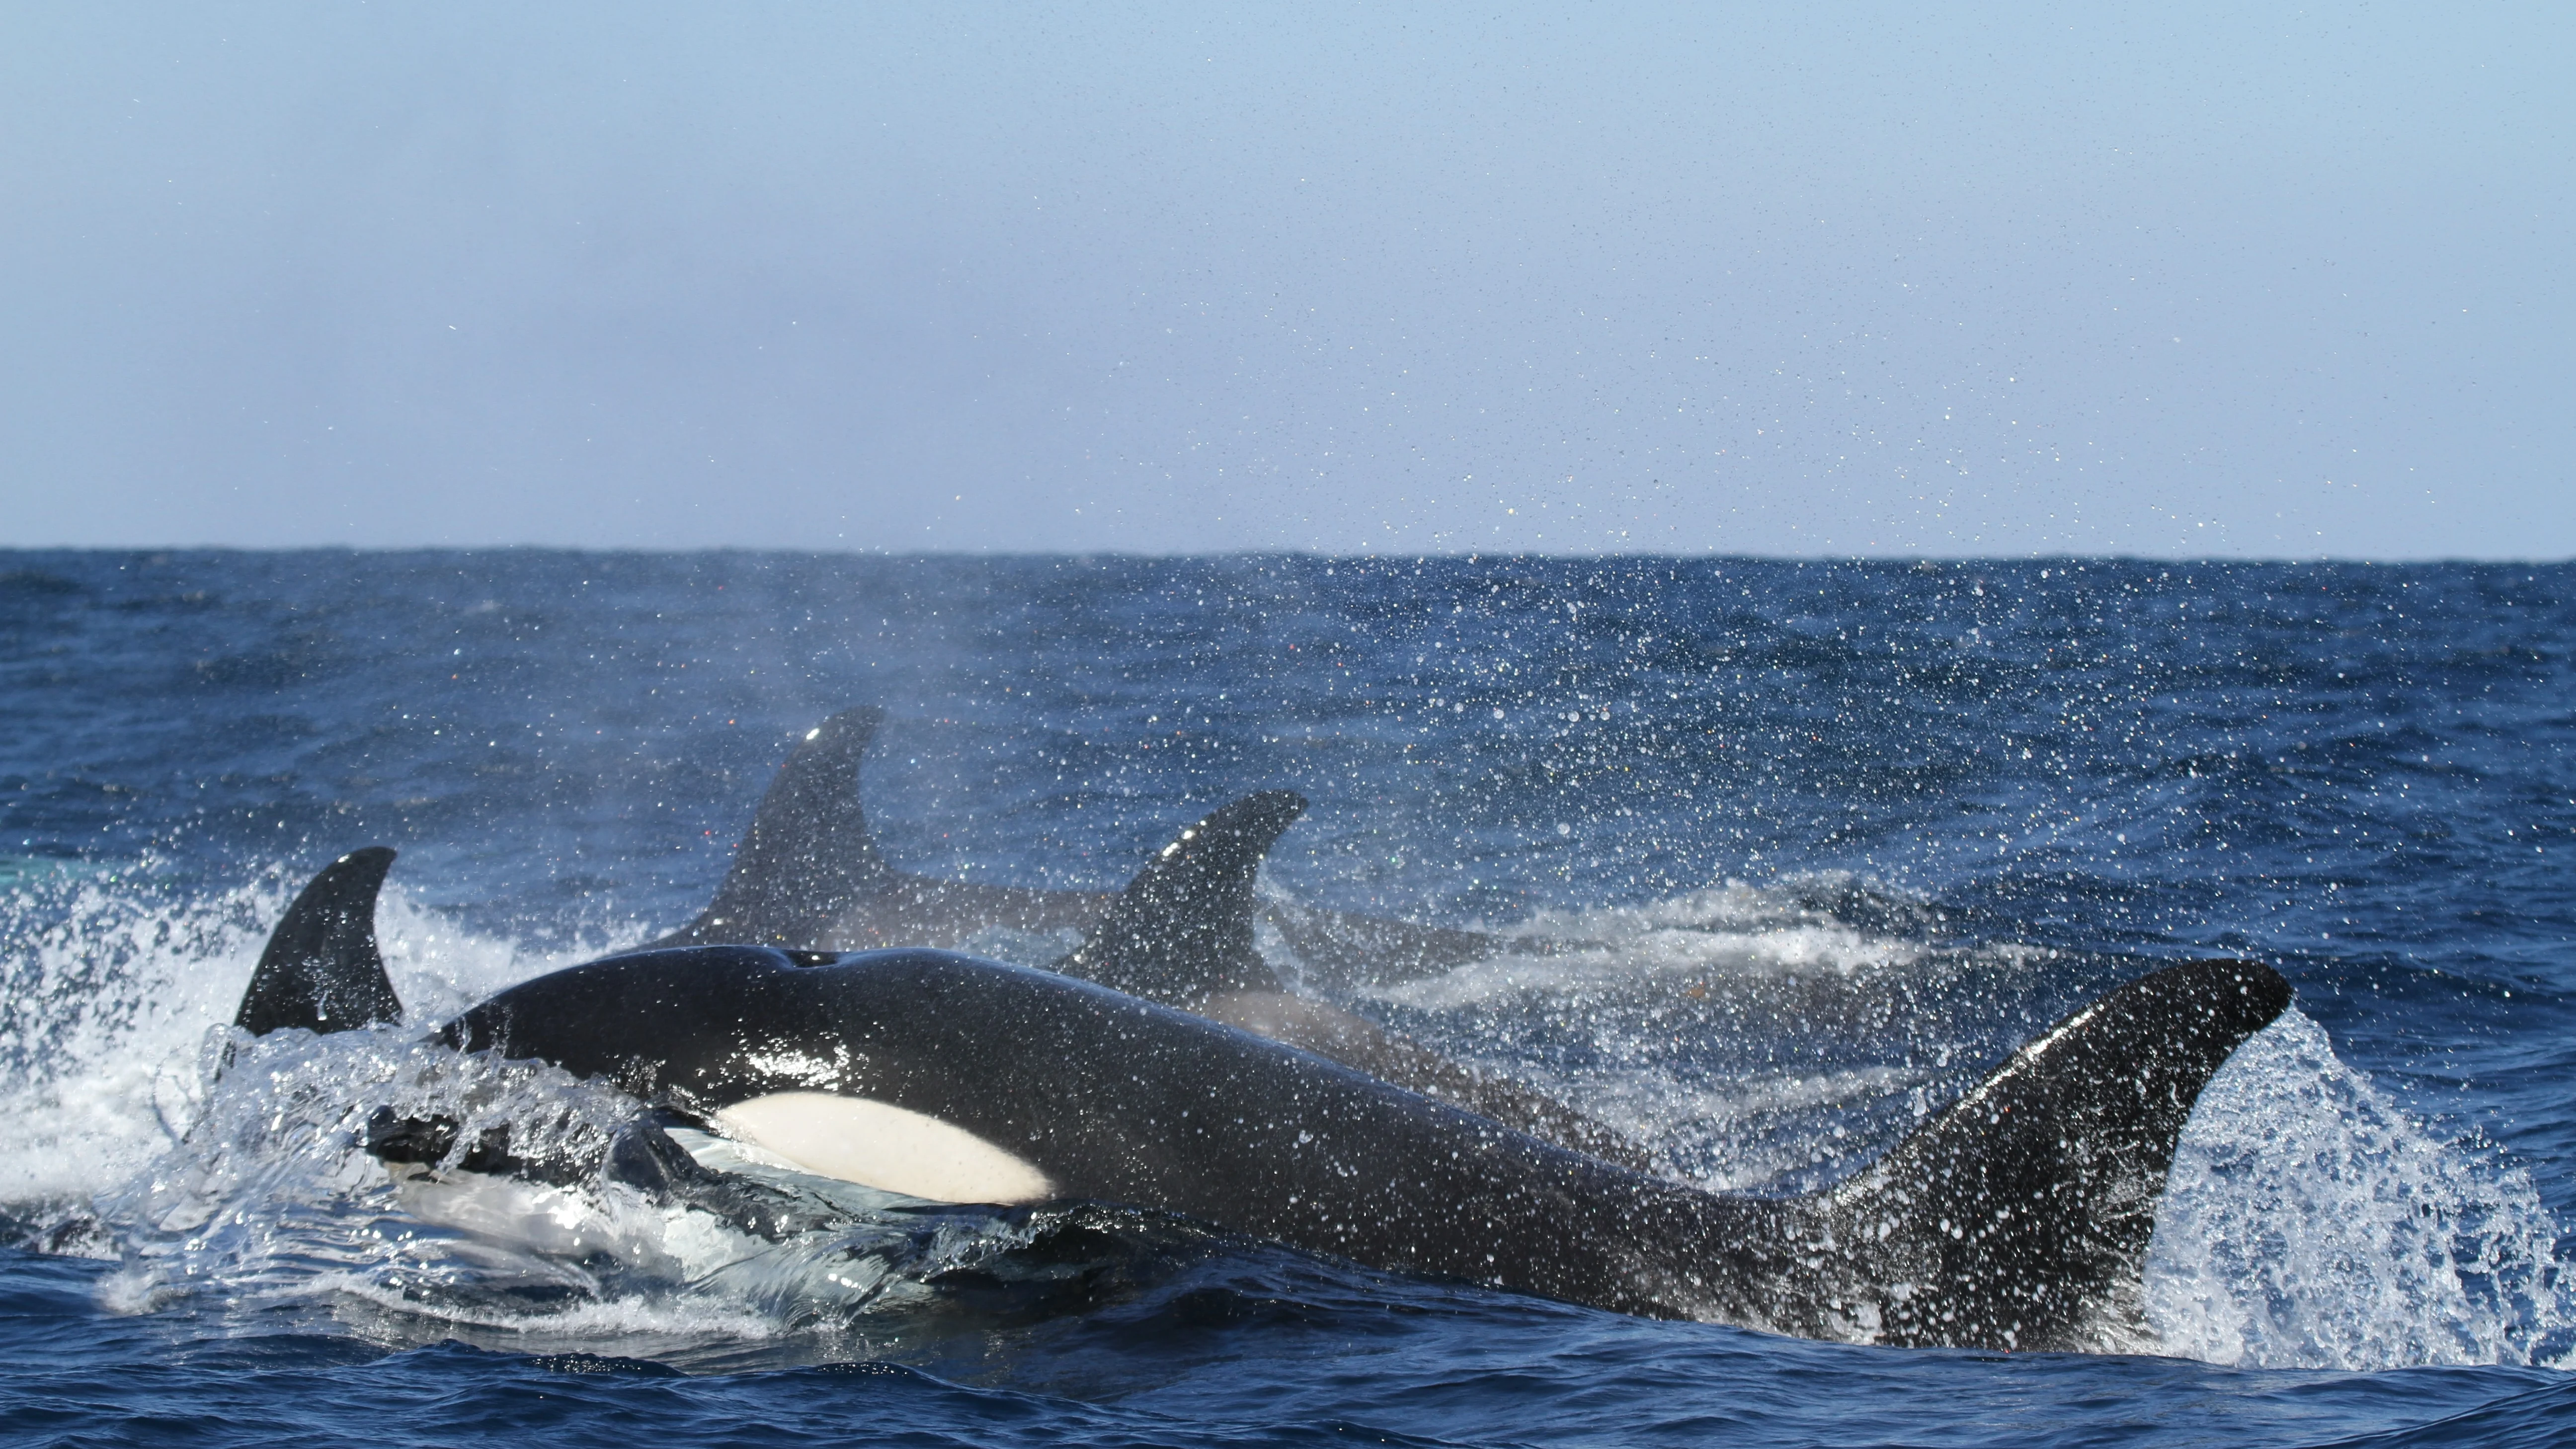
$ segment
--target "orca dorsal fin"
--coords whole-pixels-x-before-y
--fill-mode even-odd
[[[653,944],[659,946],[715,943],[808,946],[840,914],[887,882],[891,874],[869,833],[857,790],[861,759],[885,712],[862,705],[830,716],[796,745],[760,803],[724,879],[707,908],[690,925]]]
[[[2036,1350],[2096,1347],[2088,1337],[2136,1318],[2135,1289],[2179,1137],[2201,1090],[2237,1047],[2288,1009],[2292,988],[2274,969],[2258,963],[2217,959],[2171,966],[2129,983],[2057,1023],[1863,1174],[1810,1200],[1868,1282],[1841,1284],[1833,1295],[1845,1309],[1871,1304],[1877,1341],[1903,1345],[1978,1345]]]
[[[1152,1000],[1194,1011],[1218,991],[1278,988],[1277,976],[1259,954],[1254,938],[1254,880],[1260,862],[1280,834],[1305,810],[1306,800],[1290,790],[1272,790],[1244,797],[1205,817],[1164,847],[1109,907],[1082,946],[1053,964],[1054,970]]]
[[[385,971],[373,924],[378,895],[397,852],[386,847],[366,847],[343,856],[321,870],[290,904],[265,945],[234,1022],[255,1037],[292,1027],[326,1034],[400,1020],[403,1009]]]

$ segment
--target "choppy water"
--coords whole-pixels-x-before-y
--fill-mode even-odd
[[[0,1227],[0,1435],[78,1441],[447,1441],[487,1431],[587,1442],[889,1439],[919,1443],[2559,1443],[2576,1435],[2576,1285],[2560,1281],[2576,1187],[2576,773],[2570,568],[2175,565],[2093,561],[1871,566],[1692,560],[882,560],[749,555],[0,553]],[[1000,882],[1114,888],[1182,822],[1248,789],[1287,784],[1314,803],[1273,856],[1264,889],[1290,900],[1598,942],[1375,989],[1313,987],[1630,1130],[1679,1177],[1738,1190],[1798,1189],[1851,1171],[2049,1020],[2155,958],[2248,953],[2291,976],[2299,1003],[2212,1084],[2178,1159],[2145,1284],[2152,1339],[2123,1354],[2032,1356],[1855,1348],[1614,1315],[1358,1269],[1112,1207],[929,1211],[810,1183],[818,1227],[776,1243],[606,1188],[509,1203],[431,1200],[349,1145],[369,1105],[399,1101],[600,1133],[633,1105],[543,1070],[457,1061],[401,1031],[264,1041],[215,1079],[220,1038],[269,923],[310,869],[361,843],[402,849],[382,923],[391,970],[416,1020],[686,920],[703,902],[788,741],[826,714],[863,701],[890,711],[863,780],[879,839],[905,869]],[[982,950],[1042,960],[1062,943],[993,933]]]

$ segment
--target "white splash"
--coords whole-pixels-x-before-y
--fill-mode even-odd
[[[19,884],[6,902],[13,947],[0,983],[0,1139],[0,1205],[87,1196],[131,1179],[198,1115],[217,1046],[215,1030],[229,1023],[267,936],[292,891],[283,879],[260,880],[174,905],[152,886],[147,863],[120,872]],[[463,933],[394,886],[386,890],[376,918],[388,972],[413,1022],[436,1020],[503,986],[600,953],[601,944],[559,955],[530,953],[509,942]]]
[[[373,1109],[456,1118],[462,1140],[507,1123],[515,1150],[597,1147],[640,1109],[630,1098],[539,1065],[459,1057],[426,1041],[425,1027],[504,986],[632,942],[609,938],[558,955],[463,931],[393,887],[378,906],[378,937],[411,1025],[320,1037],[285,1032],[251,1044],[228,1029],[241,992],[294,882],[281,874],[180,901],[148,863],[119,871],[13,877],[1,895],[0,1071],[0,1208],[57,1248],[117,1261],[98,1291],[106,1308],[325,1323],[389,1345],[462,1337],[489,1345],[723,1355],[738,1345],[796,1337],[848,1357],[876,1310],[919,1301],[936,1272],[1025,1243],[1031,1228],[962,1212],[925,1220],[832,1199],[810,1229],[773,1242],[701,1209],[648,1197],[603,1176],[558,1187],[388,1168],[360,1148]],[[786,1190],[820,1200],[813,1183],[789,1172]],[[760,1177],[758,1164],[727,1160],[726,1169]]]
[[[94,1199],[103,1237],[120,1266],[100,1290],[105,1307],[133,1312],[181,1309],[223,1317],[328,1319],[375,1341],[406,1345],[462,1335],[479,1342],[679,1352],[688,1344],[754,1343],[796,1336],[849,1337],[872,1311],[918,1301],[939,1269],[1026,1242],[1029,1230],[974,1212],[951,1214],[926,1233],[919,1219],[876,1218],[843,1187],[811,1227],[774,1241],[687,1203],[653,1197],[597,1173],[560,1185],[381,1164],[359,1147],[370,1111],[455,1119],[460,1141],[506,1124],[513,1152],[591,1159],[642,1110],[630,1097],[540,1064],[461,1056],[388,1028],[320,1037],[284,1032],[244,1046],[187,1134],[127,1183]],[[765,1173],[742,1153],[714,1153],[726,1169],[804,1189],[801,1175]]]
[[[2362,1370],[2444,1364],[2564,1364],[2576,1342],[2576,1301],[2557,1258],[2559,1228],[2523,1172],[2488,1153],[2437,1140],[2359,1073],[2337,1060],[2325,1031],[2294,1009],[2239,1050],[2205,1090],[2180,1144],[2146,1268],[2145,1301],[2151,1323],[2169,1352],[2228,1365]]]
[[[1801,973],[1854,977],[1913,965],[1930,952],[1925,941],[1861,930],[1809,905],[1804,897],[1818,882],[1805,881],[1759,888],[1735,881],[1644,905],[1579,912],[1546,912],[1500,933],[1509,941],[1594,943],[1530,954],[1507,952],[1430,977],[1378,989],[1373,995],[1395,1004],[1430,1010],[1451,1010],[1529,994],[1564,995],[1678,976],[1777,977]],[[1848,889],[1848,881],[1823,882]]]

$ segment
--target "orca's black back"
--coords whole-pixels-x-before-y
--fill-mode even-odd
[[[1072,978],[928,949],[827,956],[744,946],[640,952],[562,971],[501,993],[447,1028],[453,1045],[543,1059],[700,1118],[770,1092],[821,1091],[890,1103],[961,1128],[1035,1165],[1065,1196],[1155,1208],[1385,1269],[1446,1274],[1622,1311],[1715,1319],[1819,1336],[2001,1348],[2075,1347],[2135,1271],[2177,1137],[2203,1084],[2235,1047],[2287,1007],[2289,987],[2267,967],[2245,962],[2190,963],[2150,974],[2061,1022],[1853,1183],[1810,1198],[1777,1200],[1710,1194],[1565,1150],[1268,1039]]]
[[[1719,1198],[1566,1151],[1267,1039],[1067,977],[934,950],[897,950],[829,958],[729,947],[649,952],[578,967],[505,991],[449,1027],[450,1041],[606,1078],[650,1101],[701,1117],[768,1092],[819,1090],[883,1101],[951,1123],[1034,1163],[1068,1196],[1165,1210],[1379,1267],[1455,1275],[1542,1294],[1659,1315],[1744,1317],[1735,1284],[1770,1277],[1778,1205]]]

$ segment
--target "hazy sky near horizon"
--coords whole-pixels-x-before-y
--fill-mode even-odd
[[[0,545],[728,545],[844,549],[1491,551],[2565,557],[2576,553],[2576,11],[2563,6],[1816,7],[1037,8],[452,4],[7,7],[0,37]]]

